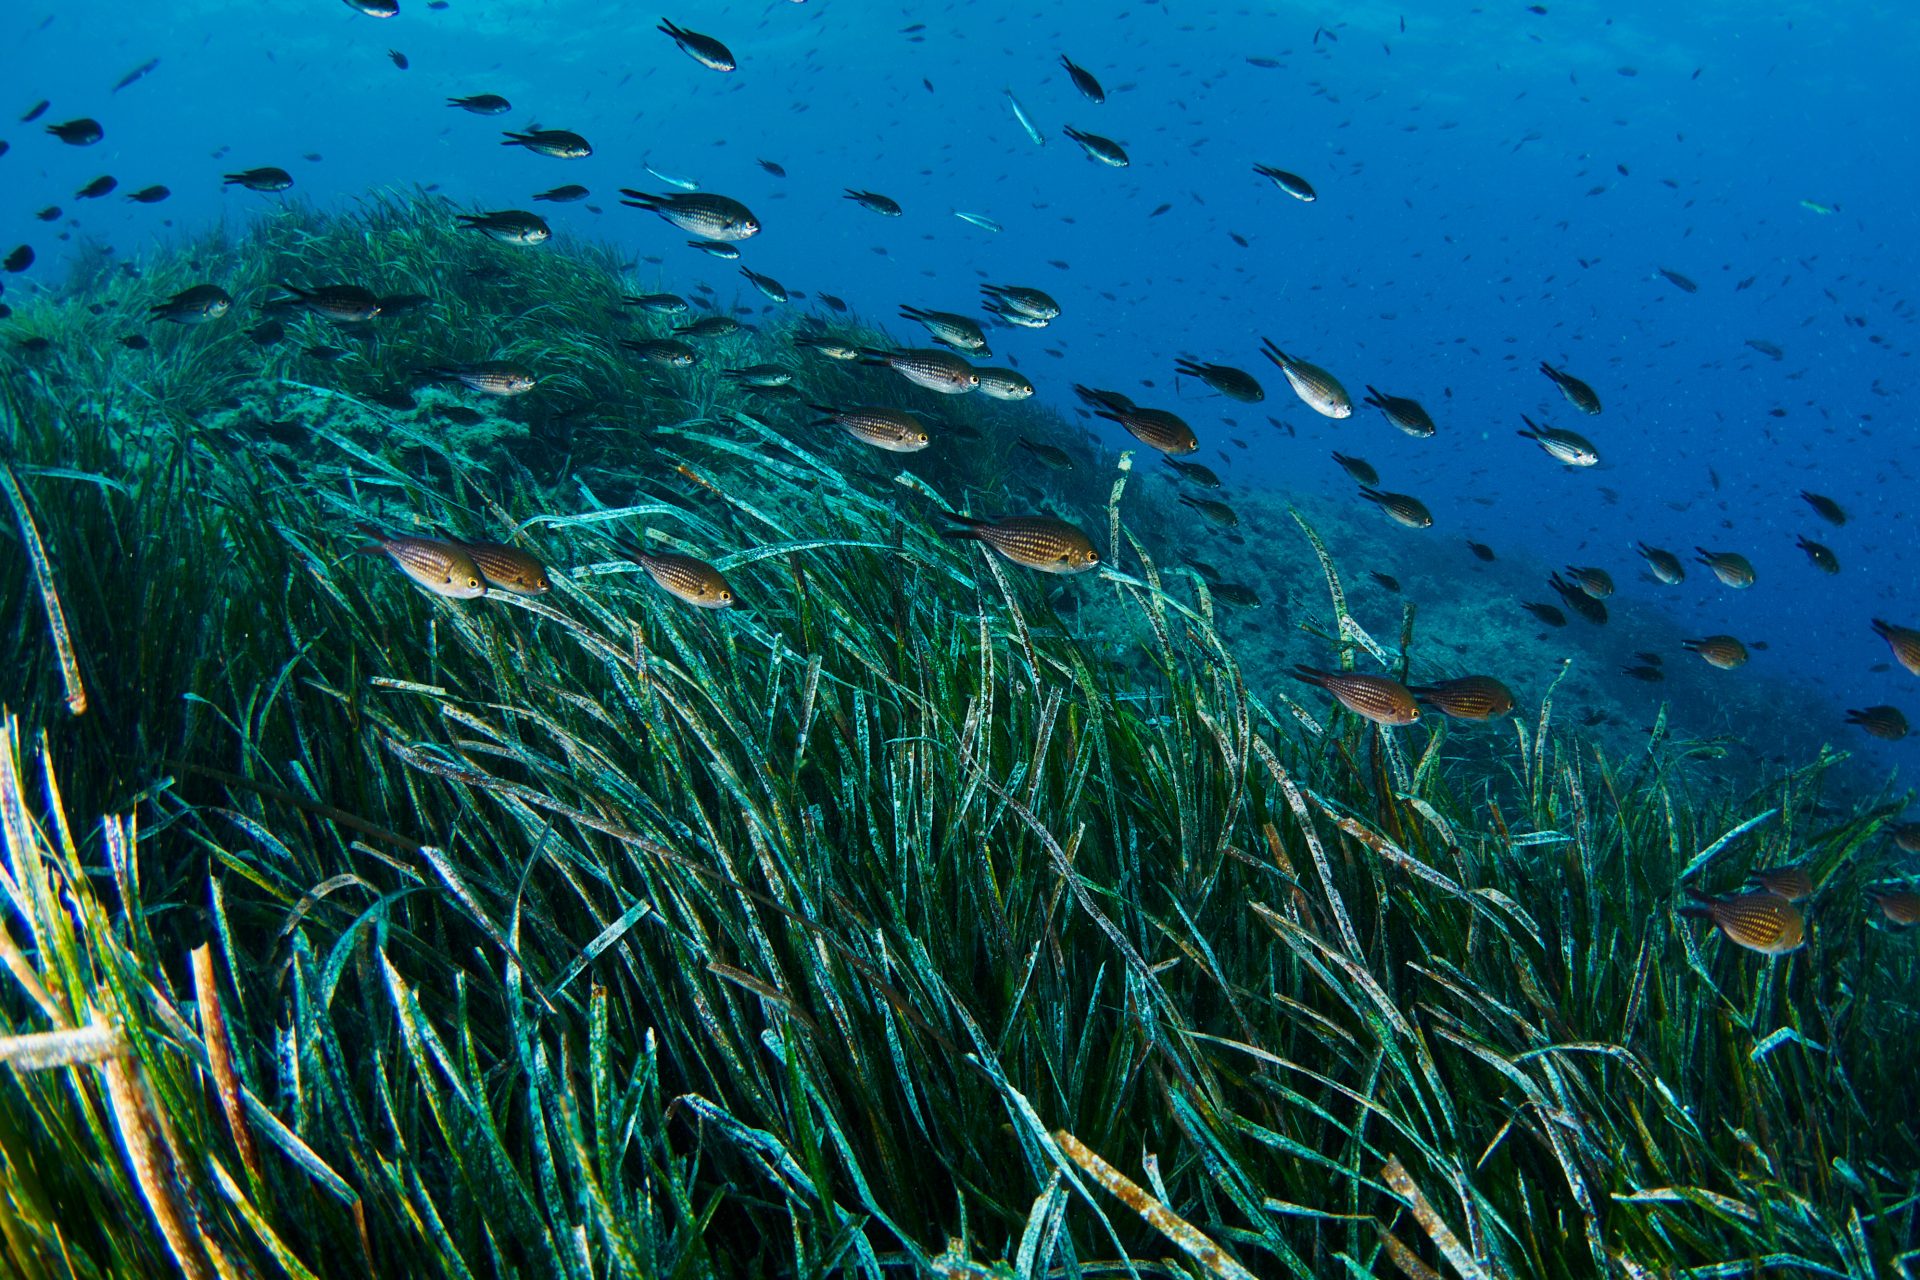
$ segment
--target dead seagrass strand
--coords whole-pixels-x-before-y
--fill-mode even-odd
[[[1233,1280],[1253,1280],[1253,1276],[1210,1239],[1177,1215],[1163,1202],[1129,1179],[1068,1131],[1060,1129],[1053,1132],[1054,1141],[1087,1173],[1184,1252],[1214,1275]]]
[[[50,562],[11,464],[0,463],[0,478],[4,483],[27,549],[34,578],[48,615],[48,619],[65,686],[67,706],[73,715],[81,715],[87,710],[88,700],[63,609],[54,583]]]
[[[209,944],[201,944],[191,954],[196,1003],[199,1010],[202,1036],[220,1103],[236,1147],[251,1178],[257,1183],[265,1176],[245,1111],[241,1083],[234,1065],[232,1049]]]

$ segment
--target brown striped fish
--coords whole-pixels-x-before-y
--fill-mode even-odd
[[[1411,686],[1409,690],[1418,700],[1452,718],[1482,721],[1506,715],[1514,709],[1515,701],[1513,693],[1502,681],[1490,676],[1467,676],[1426,685]]]
[[[1064,575],[1080,574],[1096,568],[1101,560],[1088,535],[1069,523],[1045,516],[1014,516],[993,520],[976,519],[949,512],[943,515],[962,527],[942,531],[943,538],[979,541],[1012,562],[1043,572]]]
[[[1350,477],[1363,486],[1376,486],[1379,482],[1379,475],[1376,468],[1366,460],[1334,452],[1332,458]]]
[[[1580,379],[1555,368],[1543,361],[1539,369],[1557,385],[1567,400],[1583,413],[1595,416],[1601,412],[1601,404],[1597,395],[1590,386]]]
[[[1412,495],[1382,491],[1365,485],[1360,490],[1361,496],[1375,503],[1390,519],[1409,528],[1422,529],[1433,526],[1433,516],[1423,503]]]
[[[711,564],[691,556],[668,551],[632,553],[630,558],[642,568],[657,585],[685,603],[704,609],[730,609],[736,602],[736,597],[720,571]]]
[[[1906,853],[1920,853],[1920,822],[1892,824],[1889,833],[1896,847]]]
[[[1335,672],[1297,664],[1292,674],[1295,678],[1325,690],[1347,709],[1375,723],[1391,726],[1409,725],[1419,720],[1421,712],[1410,690],[1398,681],[1389,678],[1349,672]]]
[[[1615,590],[1615,584],[1609,573],[1598,567],[1567,566],[1568,579],[1583,592],[1593,599],[1601,600],[1611,597]]]
[[[1750,659],[1746,645],[1736,638],[1728,635],[1714,635],[1696,639],[1690,639],[1682,641],[1682,647],[1696,654],[1713,667],[1724,670],[1734,669],[1745,664]]]
[[[887,408],[859,407],[843,410],[820,405],[810,405],[814,410],[825,416],[812,424],[816,426],[838,425],[850,435],[866,444],[889,452],[908,453],[923,450],[931,444],[931,437],[921,420],[911,413]]]
[[[1870,887],[1865,891],[1888,922],[1898,927],[1910,927],[1920,923],[1920,894],[1908,889],[1885,889]]]
[[[1363,402],[1380,410],[1390,423],[1407,434],[1417,438],[1427,438],[1435,435],[1437,429],[1429,414],[1417,401],[1407,398],[1388,395],[1369,385],[1365,388],[1368,393]]]
[[[520,595],[539,595],[551,589],[552,583],[544,566],[534,556],[515,547],[493,542],[468,542],[461,544],[479,569],[487,584]]]
[[[1767,955],[1784,955],[1800,948],[1806,941],[1805,920],[1799,908],[1783,898],[1769,892],[1744,893],[1713,898],[1689,887],[1685,890],[1693,902],[1678,909],[1681,916],[1707,918],[1731,941],[1741,947]]]
[[[1886,641],[1899,664],[1913,674],[1920,675],[1920,631],[1890,623],[1880,619],[1873,619],[1871,624],[1876,634]]]
[[[1883,704],[1861,709],[1848,710],[1845,717],[1847,723],[1860,728],[1872,737],[1888,741],[1897,741],[1906,737],[1909,731],[1909,724],[1903,713],[1896,707]]]
[[[304,289],[281,282],[278,287],[293,295],[284,305],[300,308],[334,321],[353,323],[366,322],[381,313],[380,299],[367,288],[349,284],[325,285],[310,289]]]
[[[1074,384],[1074,392],[1097,417],[1120,425],[1137,439],[1163,454],[1173,456],[1190,454],[1198,450],[1198,440],[1189,425],[1179,416],[1167,411],[1140,407],[1121,393]]]
[[[1677,556],[1668,551],[1642,543],[1636,543],[1637,548],[1647,562],[1649,573],[1662,584],[1677,585],[1685,579],[1684,565]]]
[[[502,397],[518,396],[532,390],[536,383],[536,378],[531,372],[517,365],[506,362],[483,362],[457,366],[433,366],[422,371],[426,376],[460,383],[470,389],[484,394]]]
[[[1810,875],[1803,865],[1794,865],[1770,868],[1759,868],[1749,873],[1747,879],[1751,886],[1791,902],[1801,902],[1812,896],[1814,888]]]
[[[486,588],[483,575],[468,551],[458,543],[404,535],[387,536],[371,525],[362,524],[357,528],[372,541],[356,550],[366,553],[384,552],[409,577],[435,594],[456,599],[476,598],[485,594]]]
[[[1755,580],[1755,571],[1747,558],[1737,553],[1708,551],[1704,548],[1696,547],[1699,562],[1707,566],[1719,581],[1730,588],[1743,589],[1751,587]]]
[[[1352,415],[1352,401],[1342,384],[1327,371],[1309,363],[1291,358],[1269,339],[1263,338],[1263,352],[1270,361],[1279,367],[1300,399],[1317,412],[1329,418],[1344,419]]]

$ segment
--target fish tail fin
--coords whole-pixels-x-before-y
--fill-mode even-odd
[[[1876,618],[1871,620],[1871,626],[1876,635],[1885,639],[1891,632],[1891,624],[1881,619]]]
[[[1689,917],[1710,917],[1715,899],[1691,886],[1683,886],[1683,890],[1691,902],[1678,908],[1678,914]]]
[[[1327,680],[1331,677],[1333,673],[1317,668],[1303,664],[1296,664],[1291,674],[1294,679],[1316,686],[1324,688]]]

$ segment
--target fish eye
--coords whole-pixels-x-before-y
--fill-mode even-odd
[[[467,579],[466,585],[471,589],[480,587],[481,583],[479,579],[471,576]]]

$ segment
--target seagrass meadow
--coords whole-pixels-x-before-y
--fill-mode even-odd
[[[1452,592],[1418,608],[1357,589],[1376,524],[1306,500],[1242,502],[1246,544],[1214,543],[1261,605],[1228,605],[1177,553],[1204,538],[1156,465],[1111,453],[1042,409],[929,394],[790,345],[809,321],[767,313],[688,370],[648,371],[614,342],[666,331],[618,300],[656,282],[592,246],[517,250],[459,232],[441,201],[393,195],[338,216],[295,207],[128,268],[98,259],[59,294],[21,302],[6,329],[0,770],[6,900],[0,907],[0,1268],[9,1276],[1571,1276],[1902,1275],[1920,1265],[1916,937],[1881,922],[1863,890],[1906,873],[1888,834],[1908,799],[1815,742],[1778,763],[1680,710],[1634,725],[1588,662]],[[1420,677],[1499,667],[1523,696],[1509,721],[1382,729],[1279,677],[1292,660]],[[359,548],[358,526],[514,543],[551,567],[552,592],[442,600]],[[1813,878],[1808,946],[1767,959],[1673,913],[1683,886],[1730,888],[1752,868],[1799,862]],[[1033,573],[938,535],[940,511],[1056,513],[1093,533],[1103,567],[1071,581]],[[718,375],[759,361],[787,364],[817,403],[896,403],[925,412],[939,443],[913,458],[874,452]],[[432,300],[361,335],[306,317],[261,347],[239,316],[279,281],[345,280]],[[644,545],[712,559],[741,606],[696,612],[654,588],[626,557]],[[434,386],[393,398],[418,367],[491,358],[525,363],[541,385],[506,403]],[[238,300],[226,323],[154,327],[149,351],[115,341],[155,300],[212,279]],[[1069,451],[1070,471],[1026,462],[1020,436]],[[1779,690],[1719,704],[1781,716]]]

